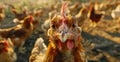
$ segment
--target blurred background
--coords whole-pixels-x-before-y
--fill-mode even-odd
[[[0,29],[12,27],[17,25],[19,23],[17,22],[16,24],[16,18],[17,20],[17,21],[22,20],[24,19],[24,15],[29,14],[35,14],[35,16],[34,16],[38,22],[36,23],[39,23],[34,25],[37,25],[30,37],[26,39],[24,46],[26,49],[24,53],[17,53],[18,58],[16,62],[28,62],[29,57],[32,49],[37,38],[41,37],[45,40],[46,46],[48,43],[48,37],[46,33],[47,33],[47,29],[49,28],[49,24],[48,22],[44,22],[46,21],[50,18],[50,14],[51,16],[55,15],[53,14],[60,11],[61,5],[63,1],[67,1],[69,4],[69,8],[68,13],[74,16],[76,16],[82,8],[86,8],[86,10],[87,12],[82,11],[84,12],[80,15],[80,20],[83,20],[78,22],[79,25],[82,29],[82,38],[83,38],[82,42],[86,50],[86,52],[88,56],[88,62],[120,62],[120,0],[0,0]],[[100,20],[96,21],[98,22],[90,21],[91,20],[95,20],[90,18],[93,15],[89,16],[85,15],[88,14],[94,14],[89,12],[93,11],[90,8],[92,4],[96,13],[95,14],[103,13],[102,16],[103,17],[95,17]],[[15,15],[20,14],[21,14],[20,19]],[[13,10],[14,8],[15,12]]]

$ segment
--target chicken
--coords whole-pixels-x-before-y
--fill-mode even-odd
[[[32,48],[31,56],[29,58],[29,62],[40,62],[37,60],[41,59],[39,60],[43,60],[43,56],[44,56],[47,49],[47,47],[44,43],[44,42],[43,38],[38,38],[35,43],[34,46],[33,50]]]
[[[47,34],[47,32],[50,27],[50,23],[51,17],[54,17],[52,16],[58,12],[56,11],[53,11],[49,12],[49,18],[45,20],[43,24],[42,23],[41,27],[44,32],[46,36]]]
[[[68,14],[67,16],[65,11],[67,7],[67,3],[63,3],[65,4],[62,4],[61,13],[60,15],[55,15],[50,21],[50,27],[48,31],[49,41],[48,47],[46,51],[45,55],[41,56],[43,57],[43,61],[42,59],[37,59],[39,60],[36,59],[36,62],[86,62],[87,60],[84,49],[82,46],[81,41],[81,28],[79,27],[78,26],[76,19],[73,19],[75,18],[69,15]],[[35,60],[33,61],[34,62]]]
[[[49,19],[45,20],[45,21],[41,26],[42,30],[46,33],[47,31],[50,27],[50,19]]]
[[[97,1],[96,3],[95,1],[94,8],[96,11],[105,10],[106,7],[108,3],[104,2],[101,3]]]
[[[0,42],[0,62],[15,62],[17,58],[16,53],[14,51],[14,46],[11,41],[10,39],[1,39]]]
[[[65,12],[66,9],[68,4],[66,3],[65,2],[62,6],[61,10],[61,14],[59,15],[54,16],[51,21],[50,28],[48,31],[49,41],[50,42],[48,46],[48,51],[47,49],[45,57],[43,61],[44,62],[49,62],[47,61],[52,62],[85,62],[87,61],[86,58],[85,52],[83,47],[81,43],[81,31],[80,26],[79,28],[76,20],[75,18],[74,20],[74,17],[70,15],[67,16]]]
[[[100,11],[102,12],[96,12],[93,5],[91,3],[90,5],[90,9],[88,13],[88,15],[87,15],[91,22],[91,26],[96,27],[96,25],[100,20],[101,19],[103,14],[105,14],[105,12]]]
[[[36,8],[33,12],[33,15],[37,17],[41,17],[43,13],[43,10],[37,9]]]
[[[44,12],[42,11],[44,10],[38,9],[36,10],[35,11],[34,9],[33,14],[30,15],[33,15],[35,20],[33,22],[34,28],[35,30],[38,26],[40,22],[40,18],[41,18]]]
[[[88,12],[86,8],[84,7],[82,7],[78,13],[78,14],[75,15],[75,16],[78,21],[78,25],[81,27],[84,23],[87,18],[87,14]]]
[[[13,5],[10,5],[12,13],[14,14],[15,18],[13,21],[15,23],[17,23],[25,18],[28,14],[28,12],[26,8],[23,8],[23,11],[19,12],[17,10]]]
[[[69,10],[72,12],[76,11],[79,7],[79,3],[77,1],[75,4],[69,7]]]
[[[4,29],[0,29],[0,36],[4,38],[11,38],[12,41],[15,46],[19,47],[23,45],[25,40],[32,34],[33,30],[33,24],[32,23],[34,19],[33,16],[30,15],[30,16],[25,17],[24,21],[25,19],[24,23],[18,25],[13,27]]]
[[[32,15],[34,17],[34,21],[33,19],[32,24],[34,25],[34,29],[36,29],[39,24],[40,18],[42,16],[43,12],[43,10],[35,10],[32,12],[31,10],[31,12],[26,9],[24,9],[24,12],[28,12],[26,15],[26,16],[22,17],[24,18],[19,20],[15,18],[14,21],[15,23],[20,24],[24,22],[26,20],[22,20],[27,16]]]
[[[4,19],[5,18],[4,7],[2,6],[0,6],[0,21]]]
[[[75,3],[71,5],[66,9],[66,13],[68,14],[75,15],[81,7],[77,1],[76,3]]]

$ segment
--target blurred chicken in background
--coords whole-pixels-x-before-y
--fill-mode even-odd
[[[78,13],[78,14],[75,15],[76,18],[78,22],[78,24],[81,28],[84,23],[85,21],[86,20],[89,18],[87,16],[88,10],[84,7],[82,7]]]
[[[22,21],[28,14],[28,8],[27,7],[23,7],[21,12],[17,11],[19,10],[17,9],[12,5],[8,5],[11,7],[11,11],[15,17],[13,21],[15,23],[19,23],[21,21],[22,23],[21,19]]]
[[[0,36],[4,38],[10,38],[15,46],[19,47],[21,50],[21,48],[24,44],[25,40],[32,34],[33,30],[33,28],[34,28],[32,23],[34,19],[33,16],[27,16],[26,18],[25,16],[24,22],[22,24],[18,24],[18,25],[13,27],[4,29],[0,29]]]
[[[94,5],[95,4],[91,3],[89,9],[89,11],[87,15],[91,22],[90,24],[92,24],[89,26],[96,27],[97,23],[101,20],[102,16],[106,13],[101,11],[99,12],[100,11],[95,11]]]
[[[11,40],[12,39],[2,39],[4,38],[0,39],[0,62],[16,62],[17,58],[16,53],[14,51],[14,46]]]

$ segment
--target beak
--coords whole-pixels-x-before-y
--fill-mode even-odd
[[[61,43],[62,41],[64,43],[67,39],[68,36],[67,35],[68,28],[66,24],[63,23],[59,28],[60,36]]]
[[[34,28],[33,23],[31,22],[30,21],[30,25],[33,31]]]
[[[67,33],[63,31],[60,33],[60,38],[61,42],[63,42],[64,43],[67,39]]]

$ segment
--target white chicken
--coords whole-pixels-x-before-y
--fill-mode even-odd
[[[31,55],[29,59],[29,62],[38,62],[39,60],[43,60],[44,57],[43,56],[45,55],[47,48],[47,46],[45,44],[43,39],[42,38],[38,38],[34,45],[34,48],[32,50]]]

